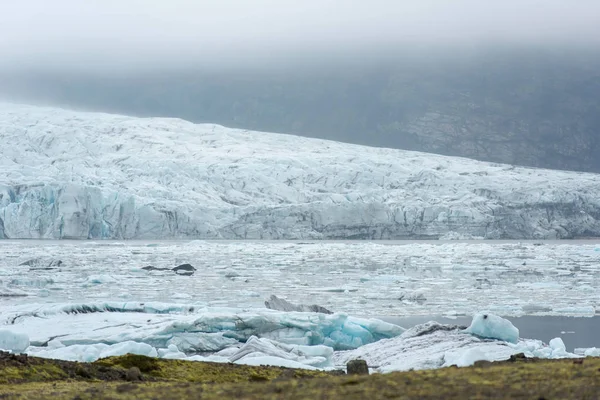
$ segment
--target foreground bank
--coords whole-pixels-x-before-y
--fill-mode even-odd
[[[529,359],[516,356],[505,362],[478,362],[474,367],[401,372],[387,374],[357,375],[341,375],[331,372],[298,370],[274,367],[250,366],[159,359],[131,355],[100,360],[94,363],[77,363],[0,353],[0,398],[37,399],[47,398],[62,399],[110,399],[191,398],[214,399],[235,398],[242,399],[312,399],[316,398],[371,399],[461,399],[474,397],[500,399],[529,398],[553,398],[570,399],[597,398],[600,394],[597,383],[600,376],[600,358],[551,360]]]

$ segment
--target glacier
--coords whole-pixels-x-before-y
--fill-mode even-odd
[[[255,132],[165,118],[142,118],[11,104],[0,105],[0,238],[87,239],[154,239],[193,238],[218,239],[382,239],[479,237],[484,238],[543,239],[600,236],[600,187],[597,174],[533,169],[416,152],[360,146],[274,133]]]

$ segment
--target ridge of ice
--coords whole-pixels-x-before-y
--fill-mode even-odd
[[[600,235],[600,191],[595,174],[525,168],[416,152],[368,147],[286,135],[248,131],[207,124],[194,124],[177,119],[131,117],[0,103],[0,238],[124,239],[143,238],[310,239],[366,238],[370,239],[464,237],[503,238],[561,238]]]

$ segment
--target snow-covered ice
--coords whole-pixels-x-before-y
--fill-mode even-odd
[[[600,235],[600,187],[597,174],[532,169],[408,151],[375,148],[279,134],[248,131],[207,124],[198,125],[176,119],[131,117],[0,103],[0,238],[154,239],[163,238],[283,239],[498,238],[558,238]]]
[[[353,359],[362,359],[381,372],[404,371],[412,369],[432,369],[455,365],[460,367],[469,366],[480,360],[493,361],[507,360],[511,355],[522,353],[527,357],[554,358],[580,357],[567,351],[558,344],[563,342],[558,338],[551,341],[552,345],[546,345],[539,340],[529,339],[521,339],[513,343],[498,339],[490,339],[471,334],[461,327],[441,324],[433,322],[418,325],[406,331],[398,337],[382,340],[353,350],[334,353],[334,364],[343,365]],[[509,322],[501,324],[504,330],[511,331]],[[494,319],[500,318],[494,315],[488,315]]]
[[[31,304],[23,306],[15,306],[8,310],[3,310],[0,324],[10,326],[11,331],[18,333],[28,333],[33,346],[45,347],[55,340],[66,346],[86,344],[91,345],[101,344],[112,345],[124,342],[144,343],[159,348],[174,346],[189,353],[215,352],[237,344],[246,342],[252,337],[265,338],[284,344],[299,346],[323,345],[336,349],[352,349],[382,339],[396,336],[403,332],[402,328],[380,320],[359,318],[340,314],[329,315],[316,313],[284,312],[262,309],[252,310],[171,305],[147,305],[136,303],[105,303],[107,304],[53,305]]]

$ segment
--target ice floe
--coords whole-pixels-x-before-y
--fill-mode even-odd
[[[105,357],[130,353],[156,357],[202,361],[230,362],[254,365],[264,364],[313,369],[343,368],[351,359],[364,359],[375,372],[388,372],[400,370],[440,368],[453,365],[467,366],[481,360],[493,361],[504,360],[517,353],[524,353],[526,357],[563,358],[597,354],[595,349],[580,349],[580,354],[568,353],[561,339],[557,337],[546,344],[538,340],[519,338],[518,330],[507,320],[489,313],[476,314],[470,327],[442,324],[432,321],[406,329],[375,319],[356,318],[342,314],[327,314],[307,312],[287,312],[271,310],[250,310],[223,308],[204,308],[182,305],[157,305],[147,308],[139,303],[126,303],[119,307],[113,304],[25,305],[3,317],[0,333],[0,348],[42,357],[81,361],[92,361]]]

